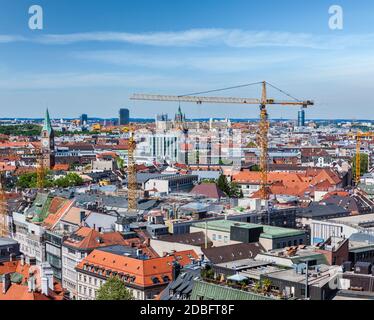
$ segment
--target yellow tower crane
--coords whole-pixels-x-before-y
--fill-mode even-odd
[[[351,131],[348,135],[356,139],[356,150],[355,169],[355,182],[357,186],[360,182],[361,176],[361,150],[362,142],[363,138],[374,138],[374,132],[362,132],[352,133]]]
[[[310,100],[302,101],[293,97],[282,90],[265,81],[226,88],[178,96],[166,95],[135,94],[130,97],[131,100],[156,101],[175,102],[182,102],[202,104],[204,103],[229,104],[260,105],[260,121],[258,133],[258,141],[260,152],[261,187],[261,198],[265,200],[269,198],[268,189],[268,182],[267,178],[268,174],[268,143],[269,125],[267,109],[267,105],[296,106],[300,106],[304,108],[314,105],[314,102]],[[262,84],[262,94],[261,99],[251,98],[225,97],[209,97],[199,96],[203,94],[240,88]],[[267,96],[267,85],[288,96],[293,101],[286,101],[270,99]]]
[[[44,163],[43,154],[41,150],[37,150],[36,153],[36,165],[37,183],[37,189],[42,190],[44,189],[45,174],[45,170]]]
[[[6,237],[9,235],[8,218],[8,209],[6,196],[4,186],[4,178],[2,172],[0,175],[0,237]]]
[[[130,135],[129,139],[128,156],[127,176],[128,182],[128,210],[133,211],[137,211],[138,206],[137,197],[137,174],[135,156],[136,147],[136,143],[134,134],[135,129],[131,126],[129,126],[128,131]]]

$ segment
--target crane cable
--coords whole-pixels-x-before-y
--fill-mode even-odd
[[[261,84],[264,82],[255,82],[253,83],[245,84],[241,85],[228,87],[224,88],[216,89],[207,91],[191,93],[189,94],[180,95],[177,97],[181,98],[190,96],[194,96],[198,95],[211,93],[216,92],[226,91],[235,89],[247,87]],[[294,100],[298,102],[302,102],[301,100],[296,98],[290,94],[272,84],[268,82],[265,83],[269,85],[269,86],[285,95]]]

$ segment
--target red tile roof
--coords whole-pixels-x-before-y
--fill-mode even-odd
[[[95,250],[82,261],[80,262],[76,268],[78,270],[83,270],[85,266],[94,266],[94,268],[91,267],[92,272],[98,273],[98,268],[105,272],[109,270],[112,276],[114,271],[119,274],[127,275],[128,278],[134,277],[133,278],[132,284],[142,287],[144,287],[156,285],[152,278],[157,277],[160,284],[167,283],[162,279],[166,275],[171,281],[172,277],[172,263],[177,260],[182,267],[192,262],[192,259],[197,259],[198,257],[196,253],[192,250],[177,252],[170,256],[151,259],[146,260],[142,260],[130,257],[118,255],[100,250]]]
[[[214,183],[203,183],[201,184],[196,186],[192,189],[190,193],[193,194],[201,195],[205,196],[209,198],[219,199],[225,197],[227,197],[226,196],[223,191],[219,189],[217,185]]]
[[[64,244],[78,249],[84,250],[88,250],[110,245],[115,244],[126,245],[126,241],[124,240],[122,236],[119,232],[101,233],[99,231],[86,227],[82,227],[77,230],[74,234],[64,241]]]

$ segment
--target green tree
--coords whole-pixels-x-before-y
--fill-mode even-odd
[[[260,172],[260,166],[259,165],[255,165],[251,167],[250,170],[250,171],[255,172]]]
[[[256,148],[257,146],[255,142],[252,141],[247,144],[247,148]]]
[[[204,279],[214,279],[214,273],[215,275],[214,271],[210,265],[207,265],[206,267],[201,270],[201,277]]]
[[[54,181],[51,172],[46,172],[44,180],[44,188],[60,187],[65,188],[69,187],[82,185],[84,181],[80,176],[75,173],[69,173],[65,176],[55,180]],[[26,173],[19,177],[17,182],[17,186],[22,189],[29,189],[37,187],[37,173]]]
[[[69,173],[65,176],[55,180],[54,183],[55,186],[64,188],[82,185],[84,181],[83,180],[78,174],[74,173]]]
[[[360,176],[362,176],[369,171],[368,170],[369,159],[367,154],[360,154]],[[356,167],[356,158],[357,156],[355,155],[352,160],[352,169],[355,179]]]
[[[255,293],[260,293],[261,289],[261,285],[260,281],[257,281],[255,284],[255,285],[253,289]]]
[[[117,277],[112,277],[107,280],[105,284],[104,284],[98,289],[97,293],[96,300],[107,300],[111,301],[118,300],[134,300],[134,298],[132,294],[126,287],[123,281],[122,281]]]
[[[125,166],[124,163],[124,159],[123,159],[119,157],[116,158],[117,167],[121,170],[123,170]]]
[[[17,185],[18,187],[24,189],[30,188],[34,188],[36,187],[37,175],[36,173],[25,173],[27,174],[23,174],[18,178]]]
[[[233,182],[229,184],[230,190],[230,197],[235,198],[243,198],[243,194],[242,190],[238,184],[234,182]]]
[[[262,284],[262,288],[265,293],[269,292],[272,284],[270,280],[267,278],[263,280]]]
[[[225,175],[221,175],[218,180],[217,184],[220,189],[227,195],[230,196],[230,186],[228,181]]]
[[[41,128],[43,128],[39,125],[31,124],[27,124],[23,125],[10,125],[0,126],[0,134],[10,135],[17,136],[39,136],[41,133]]]

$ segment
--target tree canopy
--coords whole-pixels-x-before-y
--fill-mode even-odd
[[[225,175],[221,175],[218,180],[217,184],[220,189],[228,196],[232,198],[243,198],[243,194],[241,189],[239,185],[237,183],[233,182],[229,183]]]
[[[112,301],[117,300],[134,300],[134,298],[132,294],[126,287],[123,281],[122,281],[117,277],[110,277],[106,282],[106,283],[101,286],[97,292],[96,299],[97,300],[108,300]]]
[[[25,124],[23,125],[8,125],[0,126],[0,134],[10,135],[17,136],[40,136],[42,127],[40,125],[30,124]]]
[[[64,188],[82,185],[83,184],[83,180],[78,174],[74,173],[69,173],[65,176],[54,180],[49,171],[45,176],[43,185],[47,188],[56,187]],[[36,188],[37,186],[37,173],[36,172],[32,173],[27,173],[22,175],[18,178],[17,185],[18,187],[23,189]]]

